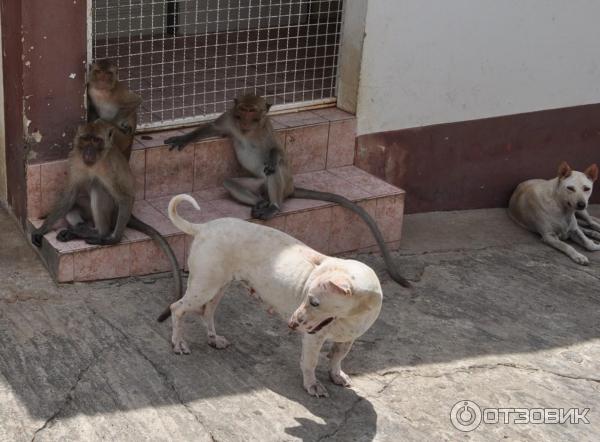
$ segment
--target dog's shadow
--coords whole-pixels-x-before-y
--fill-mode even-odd
[[[323,348],[316,374],[318,379],[328,391],[330,397],[322,398],[312,397],[303,389],[300,365],[301,337],[299,333],[289,332],[279,320],[270,321],[271,333],[264,330],[252,330],[246,323],[238,329],[226,328],[232,344],[229,348],[218,351],[206,348],[205,344],[198,340],[192,351],[200,353],[210,352],[212,357],[228,360],[231,368],[237,362],[243,361],[246,379],[252,378],[255,390],[266,389],[280,397],[281,401],[277,400],[279,406],[287,408],[286,401],[294,402],[286,413],[295,420],[296,425],[286,425],[283,431],[290,436],[305,441],[330,440],[343,440],[372,441],[377,433],[377,413],[372,403],[353,388],[345,388],[334,384],[329,380],[327,368],[328,361],[326,357],[328,345]],[[226,307],[223,313],[227,316],[235,313]],[[253,316],[264,312],[248,312]],[[261,342],[260,347],[256,349],[256,341]],[[342,363],[343,367],[351,368],[350,365]],[[356,358],[362,357],[357,353]]]
[[[371,402],[352,388],[346,388],[335,385],[328,381],[325,366],[318,370],[317,376],[328,390],[329,398],[317,398],[309,396],[302,388],[299,366],[285,382],[267,382],[265,386],[275,393],[301,405],[317,419],[293,416],[298,425],[285,427],[285,433],[293,437],[306,441],[326,440],[363,441],[373,441],[377,432],[377,413]],[[289,382],[287,389],[283,387]]]
[[[207,346],[203,327],[200,318],[191,314],[184,324],[184,330],[192,351],[191,356],[167,356],[164,362],[169,364],[179,379],[185,379],[190,389],[199,392],[208,389],[210,381],[190,374],[201,366],[214,373],[217,367],[228,367],[219,374],[220,382],[228,384],[230,388],[227,394],[247,394],[249,389],[257,392],[256,403],[249,406],[248,413],[263,414],[256,419],[280,420],[273,435],[282,431],[291,438],[298,438],[304,441],[341,440],[372,441],[376,435],[378,415],[372,403],[353,388],[346,388],[333,384],[328,377],[328,360],[326,356],[330,344],[325,345],[321,352],[316,374],[318,379],[328,391],[329,397],[314,398],[303,389],[300,365],[301,339],[300,333],[290,331],[279,317],[266,315],[260,306],[252,300],[232,296],[225,297],[217,313],[221,326],[216,329],[232,342],[227,349],[216,350]],[[352,373],[357,358],[369,357],[358,347],[353,355],[353,350],[341,366]],[[258,404],[262,401],[272,401],[268,409],[261,408]],[[278,434],[276,440],[285,440],[282,434]],[[229,376],[233,381],[226,381]]]

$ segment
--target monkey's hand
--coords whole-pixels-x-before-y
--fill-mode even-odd
[[[177,148],[180,152],[188,143],[188,139],[184,136],[174,136],[176,137],[171,137],[165,140],[165,144],[169,145],[169,151],[174,150],[172,149]]]
[[[126,121],[122,121],[119,125],[119,126],[123,133],[127,135],[131,135],[133,133],[133,129]]]
[[[268,176],[274,174],[276,171],[276,166],[275,162],[271,161],[268,161],[264,163],[264,172],[266,176]]]
[[[42,246],[43,235],[39,233],[34,232],[31,236],[31,240],[34,245],[39,248],[43,247]]]

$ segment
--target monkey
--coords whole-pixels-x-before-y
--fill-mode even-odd
[[[83,124],[78,127],[68,161],[68,183],[63,193],[40,227],[32,232],[31,239],[34,246],[41,247],[43,237],[60,218],[66,217],[69,226],[57,234],[57,240],[64,242],[76,239],[83,239],[87,244],[106,245],[120,243],[126,226],[146,234],[157,242],[171,263],[177,298],[182,295],[181,277],[177,260],[169,244],[159,232],[133,215],[134,193],[135,181],[128,162],[122,152],[123,147],[117,144],[128,141],[128,137],[122,137],[119,127],[98,118],[95,122]],[[93,228],[89,226],[88,222],[93,222]]]
[[[91,65],[87,83],[88,105],[88,122],[92,122],[99,118],[115,125],[132,141],[137,127],[137,109],[143,100],[139,95],[128,90],[124,83],[119,81],[117,75],[117,66],[113,61],[106,59],[96,61]],[[129,146],[123,153],[128,160],[131,153],[131,143],[127,144],[123,143],[121,147]]]
[[[273,128],[267,114],[271,106],[264,98],[250,94],[234,99],[234,106],[222,114],[215,121],[197,128],[186,134],[165,139],[171,150],[176,148],[180,151],[190,142],[215,136],[227,136],[232,139],[237,159],[244,169],[252,174],[255,178],[229,178],[225,180],[224,187],[235,200],[252,207],[252,217],[264,220],[270,219],[279,212],[285,199],[294,197],[319,200],[336,203],[358,214],[372,232],[382,252],[390,276],[403,287],[410,287],[410,283],[397,271],[383,237],[375,221],[364,209],[346,198],[336,194],[295,187],[291,170],[285,151],[280,145],[274,134]]]

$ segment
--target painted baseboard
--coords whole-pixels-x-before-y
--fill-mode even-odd
[[[550,178],[554,176],[560,161],[565,160],[580,171],[593,162],[600,163],[600,104],[596,104],[528,113],[363,135],[357,138],[355,165],[407,191],[405,206],[406,213],[500,207],[505,207],[512,192],[518,183],[528,178]],[[592,202],[600,203],[600,187],[592,197]]]

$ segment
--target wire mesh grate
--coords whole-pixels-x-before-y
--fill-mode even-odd
[[[210,118],[226,110],[234,97],[247,93],[263,95],[277,108],[306,106],[314,103],[334,102],[342,17],[343,0],[92,0],[90,14],[90,60],[113,58],[119,66],[119,78],[144,98],[139,114],[140,129],[188,124]]]

